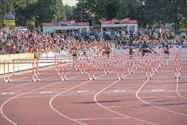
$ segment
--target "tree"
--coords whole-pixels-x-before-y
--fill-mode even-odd
[[[0,22],[0,26],[2,26],[3,18],[4,14],[5,14],[10,11],[14,14],[16,14],[16,19],[19,23],[18,19],[19,20],[17,17],[19,17],[18,12],[19,10],[24,8],[30,5],[31,4],[36,2],[38,0],[0,0],[0,20],[1,18]]]
[[[121,19],[128,16],[130,12],[129,11],[129,1],[127,0],[120,0],[119,4],[120,4],[117,14],[117,18]]]
[[[69,20],[73,15],[73,10],[74,8],[68,5],[65,5],[64,8],[64,16],[65,20]]]
[[[64,14],[63,13],[63,5],[62,0],[38,0],[37,4],[36,5],[37,10],[36,11],[36,16],[37,24],[40,24],[46,22],[53,22],[58,21],[62,19],[63,19]]]

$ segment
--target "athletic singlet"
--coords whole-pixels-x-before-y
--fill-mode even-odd
[[[34,59],[38,59],[39,58],[39,54],[38,53],[34,53]]]

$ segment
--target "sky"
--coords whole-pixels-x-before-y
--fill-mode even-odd
[[[76,0],[63,0],[64,5],[67,4],[71,6],[75,6],[77,2]]]

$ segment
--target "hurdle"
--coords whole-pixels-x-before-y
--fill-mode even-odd
[[[32,64],[32,80],[33,82],[40,81],[39,76],[39,71],[38,67],[39,69],[38,64],[38,59],[33,59]]]
[[[118,60],[116,63],[115,67],[116,67],[117,76],[117,80],[123,80],[124,78],[125,66],[125,62],[121,60]]]
[[[95,72],[96,72],[95,60],[90,60],[90,62],[88,64],[88,80],[96,80]]]
[[[3,79],[5,83],[10,82],[12,81],[11,77],[13,76],[13,72],[10,70],[10,66],[11,62],[4,62],[0,63],[3,64]]]
[[[61,61],[60,66],[60,77],[61,81],[65,81],[68,80],[67,75],[68,71],[66,67],[68,65],[66,61]]]
[[[175,64],[174,63],[175,67],[175,79],[180,79],[180,73],[182,69],[181,66],[181,60],[180,59],[181,57],[179,52],[177,52],[176,55],[176,57],[174,62]]]
[[[56,71],[58,75],[60,75],[59,68],[60,70],[59,63],[59,58],[55,53],[55,59],[54,57],[55,65],[55,71]]]

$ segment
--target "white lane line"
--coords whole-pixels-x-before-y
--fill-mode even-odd
[[[154,97],[156,96],[148,97],[144,96],[146,97],[140,97],[143,99],[160,99],[160,97]],[[162,97],[169,98],[178,98],[178,96],[164,96]],[[142,92],[141,91],[141,93],[142,93]]]
[[[16,85],[12,87],[8,88],[7,88],[0,90],[0,92],[4,91],[15,88],[25,86],[29,84],[22,84],[20,85]]]
[[[14,92],[5,92],[1,93],[1,95],[14,95],[16,93]]]
[[[99,102],[97,99],[98,95],[99,95],[105,91],[106,90],[110,88],[119,82],[121,80],[118,80],[114,82],[104,88],[98,92],[94,95],[94,101],[97,105],[106,110],[113,113],[118,115],[122,117],[128,118],[132,118],[133,119],[147,124],[154,125],[158,125],[158,124],[148,121],[140,119],[127,115],[121,113],[113,110],[109,108],[108,108],[100,103]],[[129,76],[131,74],[127,74],[125,77]]]
[[[121,106],[105,106],[108,108],[119,108],[123,106]]]
[[[114,82],[103,89],[94,95],[94,100],[97,105],[106,110],[113,113],[118,115],[122,117],[131,118],[128,116],[123,114],[112,110],[108,108],[100,103],[99,102],[97,99],[97,96],[102,93],[107,89],[118,83],[120,80],[118,80]],[[131,75],[129,74],[125,76]]]
[[[97,120],[110,120],[123,119],[127,119],[127,117],[109,117],[107,118],[87,118],[77,119],[75,120],[82,121],[91,121],[94,120],[92,121]]]
[[[0,114],[9,122],[14,125],[17,125],[17,123],[8,117],[3,110],[6,104],[14,99],[15,99],[19,97],[30,93],[35,91],[49,87],[53,85],[55,85],[60,82],[56,82],[42,87],[40,87],[36,89],[34,89],[30,91],[19,94],[10,98],[3,103],[0,107]],[[55,77],[53,76],[49,77],[45,80]],[[79,76],[74,76],[77,77]]]
[[[43,94],[50,94],[54,92],[50,91],[41,91],[38,93]]]
[[[16,93],[14,92],[2,92],[1,95],[14,95]]]
[[[125,93],[127,91],[125,90],[113,90],[114,93]]]
[[[55,98],[62,95],[63,94],[64,94],[70,91],[82,86],[87,84],[91,82],[92,81],[85,81],[87,82],[83,82],[78,85],[75,86],[62,92],[55,95],[50,99],[49,104],[50,108],[55,112],[62,117],[66,118],[72,121],[77,123],[78,124],[83,125],[87,125],[87,124],[72,118],[64,114],[55,108],[53,103]],[[102,75],[101,75],[98,77],[96,78],[100,78],[106,75],[106,74]]]
[[[81,90],[77,91],[77,93],[87,93],[89,91],[84,90]]]
[[[187,97],[182,96],[179,90],[179,79],[177,77],[176,84],[176,94],[181,98],[185,100],[187,100]]]
[[[167,112],[172,113],[176,115],[185,116],[186,118],[187,115],[183,113],[172,111],[174,110],[170,110],[156,105],[148,102],[142,99],[139,94],[146,85],[148,84],[149,80],[149,79],[145,81],[140,87],[137,91],[136,94],[136,98],[144,104],[146,104],[154,107],[160,110]],[[154,75],[153,73],[152,77]]]
[[[166,90],[160,89],[155,89],[151,90],[151,92],[164,92]]]

